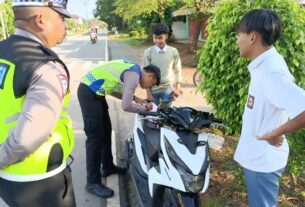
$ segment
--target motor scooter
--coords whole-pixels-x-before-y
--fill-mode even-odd
[[[208,187],[210,167],[209,145],[208,140],[209,136],[220,136],[214,134],[211,128],[221,124],[221,120],[214,118],[213,114],[208,112],[198,111],[189,107],[172,108],[162,107],[155,112],[139,112],[135,117],[135,121],[133,131],[133,137],[126,142],[126,147],[129,170],[131,177],[137,193],[139,204],[144,207],[176,207],[200,207],[200,193],[204,193]]]
[[[97,41],[97,33],[95,32],[90,32],[90,39],[92,44],[95,44]]]

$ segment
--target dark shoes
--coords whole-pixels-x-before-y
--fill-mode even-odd
[[[107,169],[102,169],[101,171],[101,175],[102,177],[106,177],[112,174],[125,174],[127,170],[127,169],[122,167],[114,166],[113,168]]]
[[[113,190],[107,187],[102,184],[87,184],[86,187],[87,191],[96,195],[103,198],[109,198],[113,196],[114,194]]]

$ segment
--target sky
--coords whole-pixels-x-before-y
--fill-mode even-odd
[[[89,20],[90,19],[93,18],[93,10],[94,10],[96,6],[95,4],[96,0],[69,0],[68,3],[68,10],[71,14],[75,14],[83,18],[87,19],[87,15],[88,15]],[[87,8],[87,14],[86,13],[86,6]]]
[[[68,10],[71,14],[75,14],[83,18],[87,19],[87,15],[88,17],[89,19],[93,18],[93,10],[94,10],[96,6],[95,4],[96,0],[69,0],[68,3]],[[1,3],[5,0],[0,0],[0,4]],[[87,8],[87,14],[86,13],[86,6]]]

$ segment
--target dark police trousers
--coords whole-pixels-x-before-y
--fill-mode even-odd
[[[61,172],[51,177],[41,180],[37,181],[23,182],[16,182],[10,181],[0,178],[0,197],[11,207],[76,207],[74,193],[73,189],[71,176],[71,172],[66,168]]]
[[[101,163],[103,169],[109,169],[114,167],[112,154],[111,147],[111,136],[112,128],[108,110],[108,105],[106,101],[105,96],[99,96],[94,93],[86,84],[81,83],[78,88],[78,92],[77,93],[83,117],[84,126],[84,130],[87,137],[86,144],[86,159],[87,179],[87,183],[93,184],[96,183],[101,183]]]

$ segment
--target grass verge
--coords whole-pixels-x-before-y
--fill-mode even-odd
[[[141,46],[145,44],[146,43],[146,39],[145,35],[144,37],[131,37],[127,34],[119,34],[117,35],[110,35],[111,39],[121,42],[125,43],[129,45],[136,46]]]

